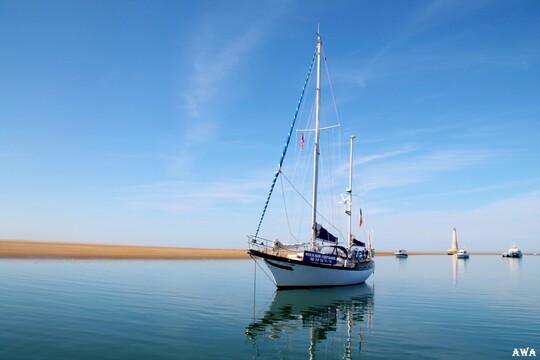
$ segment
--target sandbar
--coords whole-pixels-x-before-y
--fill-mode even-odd
[[[0,239],[0,257],[5,258],[66,258],[89,259],[95,258],[110,259],[250,259],[246,249],[228,249],[172,247],[107,244],[87,243],[42,241],[24,240],[4,240]],[[445,255],[445,253],[431,252],[409,252],[409,255]],[[393,252],[384,251],[376,252],[376,256],[393,256]]]
[[[86,243],[62,242],[32,241],[26,240],[0,240],[0,257],[7,257],[60,258],[69,258],[88,259],[92,258],[115,259],[249,259],[246,249],[221,249],[199,248],[188,248],[168,247],[121,245]]]

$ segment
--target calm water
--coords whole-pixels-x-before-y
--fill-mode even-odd
[[[43,260],[0,259],[0,359],[252,359],[328,359],[351,358],[374,359],[454,359],[458,357],[476,359],[510,359],[515,348],[534,348],[540,357],[540,257],[527,256],[522,259],[504,259],[499,256],[473,256],[468,260],[456,260],[450,256],[413,256],[406,259],[378,256],[376,271],[366,285],[343,288],[276,292],[272,283],[258,269],[256,290],[253,283],[254,263],[249,260],[199,261]]]

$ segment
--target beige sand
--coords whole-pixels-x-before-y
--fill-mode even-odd
[[[85,243],[50,242],[36,241],[6,240],[0,240],[0,257],[51,257],[74,258],[100,258],[123,259],[250,259],[245,249],[213,249],[191,248],[159,247],[143,246],[117,245],[93,244]]]
[[[198,248],[157,247],[147,246],[115,245],[102,244],[57,242],[33,241],[21,240],[0,240],[0,257],[44,257],[73,258],[99,258],[122,259],[250,259],[245,249],[220,249]],[[428,252],[409,252],[409,255],[443,255],[446,253]],[[393,256],[393,252],[376,252],[376,256]]]

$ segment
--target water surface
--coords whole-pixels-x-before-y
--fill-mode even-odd
[[[334,289],[275,291],[274,286],[261,270],[257,270],[257,282],[254,288],[254,263],[249,260],[76,260],[0,259],[0,359],[208,359],[212,358],[263,359],[328,359],[351,358],[376,359],[453,359],[457,358],[510,359],[515,348],[534,348],[540,354],[540,257],[526,256],[522,259],[505,259],[498,256],[472,256],[467,260],[457,260],[451,256],[410,256],[407,260],[378,256],[376,272],[365,285]]]

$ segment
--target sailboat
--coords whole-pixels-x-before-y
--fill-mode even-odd
[[[345,206],[345,216],[348,216],[347,241],[340,243],[338,237],[333,234],[321,224],[319,218],[326,220],[319,212],[318,201],[320,138],[321,127],[320,120],[321,84],[321,66],[322,40],[320,34],[317,34],[317,46],[300,99],[277,170],[274,176],[270,191],[255,235],[248,236],[249,242],[248,254],[255,260],[262,259],[272,273],[277,289],[344,286],[364,283],[373,272],[375,267],[371,245],[356,239],[352,233],[352,213],[353,147],[355,136],[351,136],[350,140],[349,175],[349,185],[342,199]],[[283,163],[294,127],[300,106],[314,63],[316,63],[315,124],[313,146],[313,168],[312,199],[309,205],[311,209],[311,222],[310,237],[301,242],[288,245],[283,243],[278,239],[270,240],[259,236],[259,231],[267,209],[270,198],[278,177],[283,178],[282,171]],[[302,134],[302,147],[304,138]],[[360,225],[362,220],[360,212]]]

